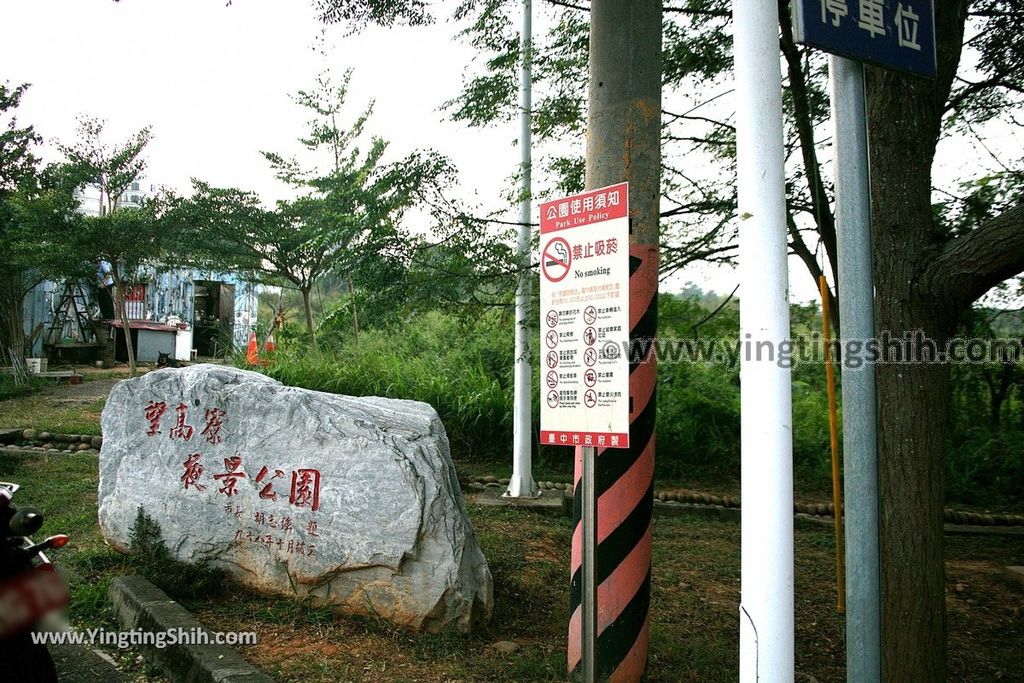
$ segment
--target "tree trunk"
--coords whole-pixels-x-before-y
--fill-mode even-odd
[[[306,320],[307,332],[311,342],[315,342],[315,334],[312,309],[311,306],[311,291],[309,287],[299,288],[302,294],[304,310]]]
[[[882,613],[883,680],[898,683],[946,681],[943,509],[944,505],[944,447],[949,401],[949,364],[931,363],[880,364],[877,369]],[[949,246],[947,236],[935,225],[931,203],[931,169],[941,129],[942,113],[959,65],[966,14],[966,0],[935,3],[938,77],[931,81],[871,67],[867,68],[867,99],[874,245],[877,331],[902,338],[904,331],[921,331],[941,347],[954,332],[963,306],[972,303],[927,274]]]
[[[947,426],[950,367],[944,363],[883,363],[877,366],[881,576],[882,610],[883,680],[904,683],[946,681],[943,511],[945,498],[944,463],[945,434]],[[914,207],[907,194],[896,193],[899,199],[878,190],[877,184],[898,182],[887,171],[896,171],[902,166],[893,158],[891,163],[873,165],[875,245],[876,323],[879,334],[902,338],[904,331],[920,330],[941,349],[954,331],[958,314],[945,302],[913,287],[920,261],[906,256],[916,251],[910,245],[930,227],[930,206]],[[927,174],[917,181],[928,182]],[[902,173],[912,176],[904,166]]]
[[[117,290],[117,299],[116,303],[125,338],[127,354],[128,356],[130,377],[134,377],[136,372],[136,366],[135,353],[130,331],[126,308],[126,298],[127,292],[123,284],[123,279],[117,272],[117,267],[114,266],[111,273]]]
[[[990,395],[990,428],[994,431],[998,431],[1000,426],[1002,409],[1008,398],[1013,385],[1015,367],[1007,364],[1000,367],[986,377]]]
[[[943,507],[945,499],[944,440],[948,412],[949,366],[934,363],[879,365],[877,375],[879,415],[879,468],[881,507],[881,564],[883,663],[884,681],[913,682],[946,681]],[[921,306],[900,304],[890,298],[878,304],[882,329],[926,329],[930,338],[936,338],[947,323]]]
[[[355,348],[358,352],[359,342],[359,328],[357,314],[357,306],[355,300],[353,282],[350,274],[347,278],[348,291],[350,298],[352,317],[352,323],[354,343]]]
[[[24,291],[22,285],[22,279],[20,273],[0,275],[0,348],[6,354],[13,354],[19,359],[23,358],[25,340],[23,326],[23,311]]]

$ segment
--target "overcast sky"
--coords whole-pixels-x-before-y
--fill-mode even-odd
[[[323,34],[332,70],[355,69],[349,99],[353,118],[373,98],[377,103],[367,131],[390,141],[389,153],[394,160],[418,148],[436,148],[456,161],[462,180],[461,195],[489,210],[502,208],[509,177],[519,164],[518,122],[481,131],[448,120],[440,105],[457,95],[472,62],[473,50],[453,37],[458,28],[445,22],[443,12],[434,27],[370,29],[349,37],[344,26],[323,27],[316,19],[309,0],[235,0],[231,6],[217,0],[4,0],[2,15],[6,30],[0,45],[1,79],[13,84],[32,83],[19,114],[23,123],[33,123],[47,141],[73,142],[78,114],[108,119],[109,141],[121,140],[145,125],[153,126],[154,138],[147,152],[149,182],[187,191],[193,176],[218,185],[254,189],[268,202],[286,195],[285,189],[273,178],[259,150],[295,153],[306,116],[289,98],[297,89],[308,88],[326,63],[313,47]],[[738,280],[734,270],[693,267],[666,284],[674,292],[688,279],[707,289],[729,292]],[[791,291],[795,300],[815,299],[817,291],[800,262],[791,258]],[[977,149],[970,156],[956,152],[937,159],[936,179],[960,169],[967,159],[981,161],[986,152]],[[1018,134],[995,132],[991,145],[1022,149]],[[535,8],[535,33],[543,29],[543,11]],[[47,160],[60,158],[51,146]],[[518,212],[510,209],[506,217],[515,221]]]
[[[73,141],[77,115],[85,113],[108,119],[112,142],[151,124],[155,137],[148,150],[148,181],[187,191],[192,175],[216,184],[255,189],[269,201],[282,195],[282,188],[273,178],[258,151],[294,152],[307,117],[288,97],[300,88],[309,88],[325,63],[312,47],[324,28],[317,22],[309,0],[239,0],[228,6],[221,0],[5,0],[3,14],[8,29],[0,48],[5,81],[33,84],[21,107],[21,120],[34,123],[46,140]],[[512,145],[519,128],[513,124],[506,130],[476,130],[446,121],[440,105],[456,95],[472,51],[451,38],[455,28],[443,23],[426,29],[372,29],[348,38],[340,25],[325,29],[330,66],[338,73],[355,68],[349,102],[353,119],[373,98],[377,105],[367,130],[390,141],[392,159],[419,148],[436,147],[455,159],[470,187],[498,202],[498,191],[517,163],[518,153]]]

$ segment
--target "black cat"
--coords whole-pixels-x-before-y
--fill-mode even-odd
[[[160,352],[158,356],[157,365],[158,368],[180,368],[185,367],[189,364],[173,357],[168,353]]]

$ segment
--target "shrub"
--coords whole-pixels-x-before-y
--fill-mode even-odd
[[[178,599],[186,599],[210,595],[223,587],[228,578],[223,571],[205,562],[194,564],[182,562],[173,557],[164,542],[159,524],[145,513],[141,505],[137,511],[136,519],[129,532],[130,560],[136,571],[162,590]]]

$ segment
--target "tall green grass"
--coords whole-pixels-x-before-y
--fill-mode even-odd
[[[427,402],[439,412],[457,456],[469,460],[494,458],[504,454],[511,440],[513,351],[510,328],[507,338],[499,315],[488,316],[486,320],[466,322],[439,312],[427,312],[413,317],[399,328],[361,331],[358,348],[348,340],[320,339],[319,348],[311,349],[297,343],[278,352],[274,362],[264,370],[267,374],[289,385],[354,396],[380,396]]]
[[[302,335],[285,336],[275,362],[264,371],[288,385],[355,396],[378,396],[423,401],[435,407],[445,425],[455,457],[467,462],[485,463],[495,471],[506,470],[511,461],[513,395],[514,321],[510,313],[493,310],[472,320],[437,310],[410,315],[381,327],[361,331],[357,349],[347,323],[319,336],[317,348],[311,348]],[[714,484],[716,480],[735,481],[740,471],[740,382],[738,366],[698,362],[660,363],[657,392],[657,477]],[[980,378],[954,373],[955,396],[946,468],[952,499],[968,503],[1001,495],[1008,500],[1024,500],[1024,467],[1020,447],[1021,401],[1015,396],[1006,402],[1003,424],[997,429],[987,423],[987,387]],[[827,489],[830,485],[830,444],[824,364],[797,360],[793,367],[793,462],[799,489]],[[739,334],[737,302],[731,302],[709,320],[707,303],[673,296],[660,297],[659,336],[663,339],[737,339]],[[812,306],[793,306],[793,334],[807,337],[819,328],[819,312]],[[566,448],[539,447],[534,463],[569,472],[571,457]],[[539,334],[535,329],[533,349],[533,422],[536,440],[541,399],[539,384]]]

